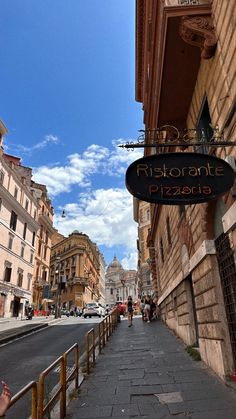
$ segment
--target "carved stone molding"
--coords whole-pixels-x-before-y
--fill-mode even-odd
[[[204,59],[211,59],[214,55],[217,43],[214,27],[212,21],[211,16],[207,15],[202,15],[200,16],[196,16],[192,17],[186,16],[182,17],[181,21],[180,30],[180,35],[183,40],[187,43],[191,45],[199,47],[202,51],[200,56]]]

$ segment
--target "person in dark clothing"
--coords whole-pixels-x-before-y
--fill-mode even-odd
[[[156,318],[156,306],[155,302],[151,299],[150,300],[150,320],[152,320]]]
[[[132,326],[133,310],[133,306],[132,297],[130,296],[129,295],[127,304],[128,318],[128,323],[129,321],[128,327],[131,327]]]

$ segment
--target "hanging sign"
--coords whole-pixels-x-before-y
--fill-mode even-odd
[[[178,153],[166,153],[144,157],[133,162],[128,168],[126,174],[126,186],[129,192],[138,199],[148,202],[160,204],[175,205],[200,203],[215,199],[229,190],[233,185],[235,177],[235,173],[231,166],[225,161],[216,157],[198,153],[176,152]]]

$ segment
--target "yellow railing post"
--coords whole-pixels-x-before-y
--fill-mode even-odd
[[[35,381],[31,381],[17,393],[12,397],[9,409],[19,400],[27,393],[31,390],[32,390],[31,397],[31,418],[33,419],[37,419],[37,385]]]
[[[64,418],[66,414],[66,361],[66,356],[62,356],[60,363],[60,383],[61,387],[60,398],[60,419],[64,419]]]
[[[43,419],[44,414],[43,409],[44,411],[44,387],[45,377],[43,373],[41,373],[39,377],[38,388],[38,419]]]

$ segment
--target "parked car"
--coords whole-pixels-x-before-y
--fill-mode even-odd
[[[83,317],[85,318],[89,317],[90,318],[93,316],[102,317],[100,316],[105,316],[105,309],[101,304],[97,303],[87,303],[83,310]]]

